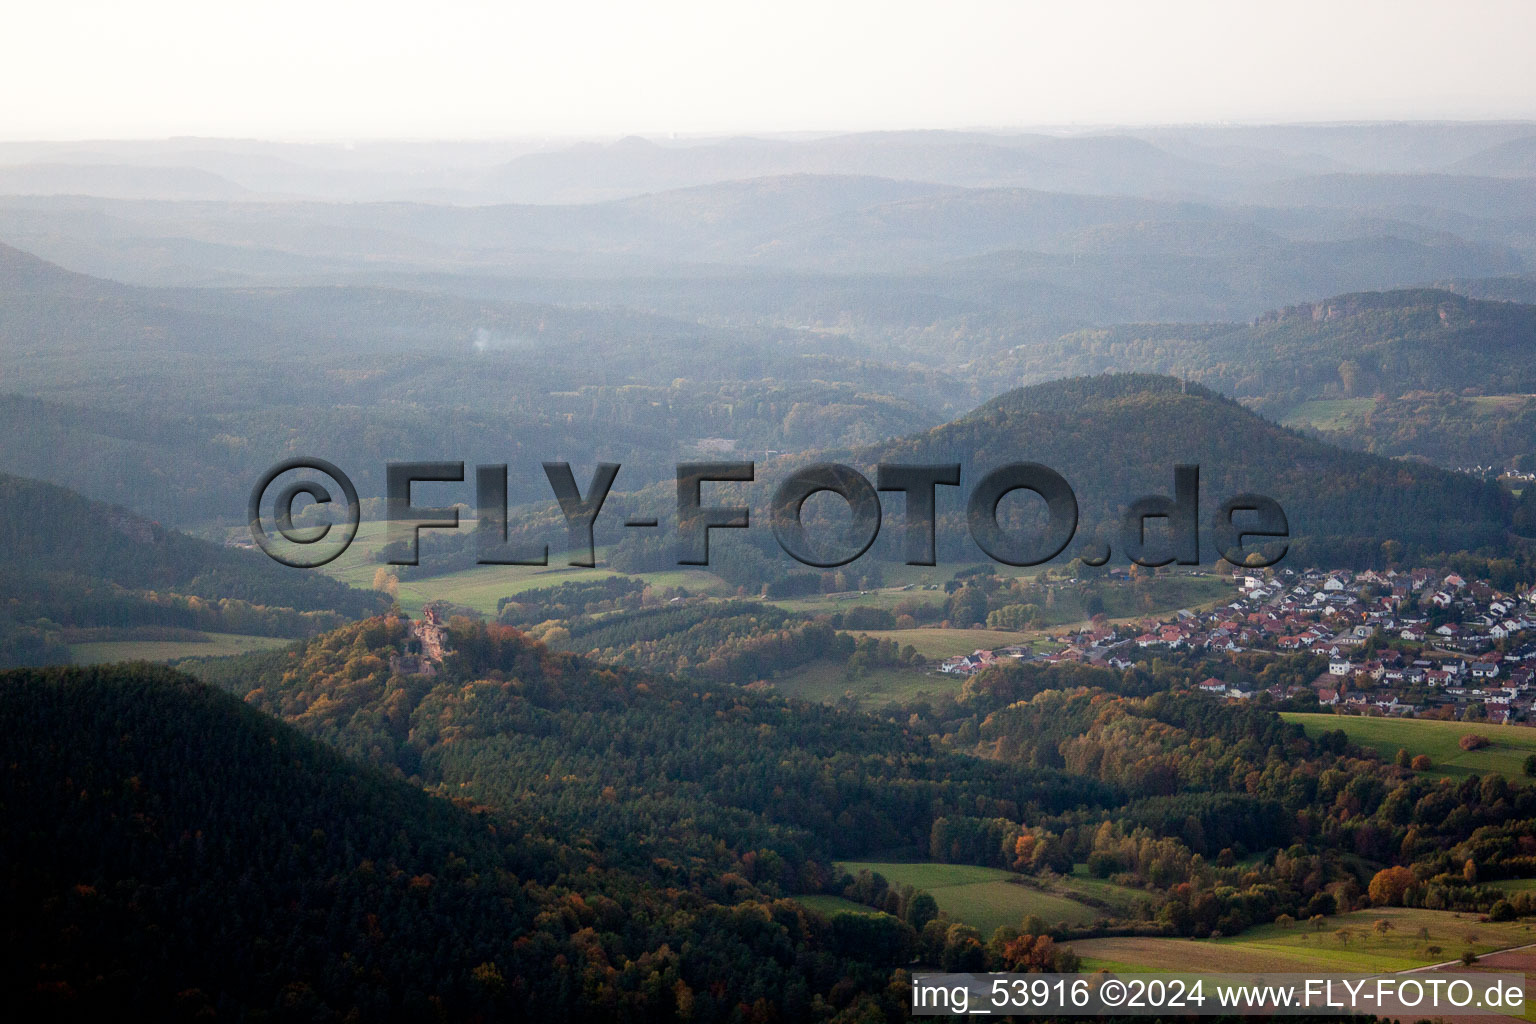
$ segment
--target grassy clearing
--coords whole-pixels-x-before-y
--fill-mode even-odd
[[[1076,877],[1041,879],[1042,888],[1019,883],[1018,876],[1004,870],[974,866],[930,863],[847,862],[838,867],[853,873],[865,868],[883,875],[892,885],[908,884],[927,891],[936,899],[939,908],[953,918],[976,927],[985,937],[1001,926],[1018,926],[1027,915],[1036,914],[1053,926],[1062,922],[1074,925],[1086,924],[1114,914],[1074,899],[1073,895],[1088,896],[1122,908],[1131,905],[1145,894],[1103,881]]]
[[[415,616],[428,601],[444,600],[468,607],[494,619],[499,600],[532,589],[556,586],[563,583],[601,579],[621,574],[602,565],[605,549],[597,548],[597,568],[569,566],[566,553],[551,550],[548,566],[476,566],[436,576],[401,581],[398,598],[402,611]],[[333,578],[355,587],[369,589],[379,568],[391,568],[374,560],[374,554],[386,544],[386,522],[366,520],[359,525],[358,535],[348,550],[322,570]],[[660,587],[684,587],[694,592],[728,596],[731,589],[717,576],[704,570],[680,569],[640,575],[648,584]],[[472,531],[473,520],[462,520],[460,531]]]
[[[893,640],[903,647],[909,644],[926,657],[935,661],[958,655],[969,654],[978,649],[991,649],[1011,645],[1031,642],[1039,634],[985,629],[948,629],[937,627],[919,627],[905,630],[878,630],[860,631],[857,635]]]
[[[1070,877],[1059,880],[1059,884],[1081,897],[1098,901],[1111,906],[1121,917],[1131,913],[1138,904],[1146,902],[1155,906],[1161,903],[1161,895],[1132,888],[1090,875],[1085,864],[1077,864]]]
[[[623,575],[601,566],[590,568],[553,565],[548,567],[482,566],[418,580],[402,581],[398,600],[403,610],[414,616],[428,600],[445,600],[474,609],[490,618],[497,616],[499,599],[514,596],[529,590],[558,586],[563,583],[588,581]],[[684,587],[693,592],[725,596],[728,589],[719,578],[708,572],[693,570],[677,570],[637,576],[648,584],[660,587]]]
[[[1104,605],[1104,612],[1111,621],[1139,621],[1148,617],[1163,617],[1183,608],[1196,609],[1231,601],[1238,594],[1229,576],[1221,575],[1194,576],[1175,574],[1155,577],[1146,584],[1149,606],[1140,605],[1136,585],[1121,582],[1099,586],[1098,591]],[[1087,616],[1075,597],[1061,603],[1061,614],[1075,618]]]
[[[853,913],[872,916],[885,913],[841,897],[821,894],[795,896],[796,901],[828,917],[837,913]]]
[[[1502,415],[1521,411],[1526,406],[1536,399],[1536,395],[1518,394],[1500,394],[1502,395],[1474,396],[1466,399],[1483,415]]]
[[[856,607],[868,607],[889,610],[906,601],[942,605],[948,596],[943,589],[944,584],[964,571],[985,568],[1004,578],[1035,577],[1043,571],[1043,567],[1012,567],[997,563],[944,564],[934,567],[881,564],[886,586],[865,592],[848,592],[837,594],[819,594],[793,598],[776,599],[771,602],[787,610],[812,614],[834,613]]]
[[[238,634],[204,632],[201,640],[130,640],[78,643],[69,645],[72,662],[79,665],[88,665],[139,660],[158,662],[194,657],[215,657],[235,655],[281,647],[294,641],[288,639]]]
[[[1453,959],[1469,948],[1479,954],[1536,941],[1536,923],[1525,921],[1494,924],[1478,922],[1474,915],[1403,908],[1381,908],[1327,918],[1319,931],[1303,921],[1285,929],[1273,924],[1255,928],[1235,937],[1209,940],[1146,938],[1107,938],[1073,942],[1073,949],[1085,959],[1084,970],[1187,970],[1196,965],[1200,970],[1223,972],[1323,970],[1353,972],[1384,972],[1399,971]],[[1384,934],[1374,931],[1378,920],[1390,921],[1392,928]],[[1341,928],[1349,933],[1347,943],[1335,935]],[[1426,947],[1439,947],[1440,953],[1429,953]]]
[[[1536,878],[1524,878],[1503,880],[1487,883],[1490,887],[1507,892],[1536,891]]]
[[[1138,620],[1150,616],[1163,616],[1182,608],[1195,608],[1230,600],[1235,591],[1228,577],[1212,575],[1197,576],[1174,574],[1154,578],[1139,588],[1123,581],[1099,581],[1091,587],[1103,603],[1103,613],[1112,621]],[[889,586],[875,590],[777,600],[772,602],[787,610],[814,614],[844,611],[861,606],[892,611],[905,601],[942,605],[948,596],[942,589],[928,590]],[[1057,630],[1086,622],[1089,616],[1079,584],[1052,583],[1053,603],[1039,624],[1039,630]],[[911,582],[940,584],[954,574],[946,572],[929,579],[921,578]],[[1016,571],[998,575],[1016,576],[1028,574]]]
[[[1301,723],[1310,735],[1342,728],[1354,743],[1379,751],[1384,757],[1392,758],[1399,749],[1407,749],[1411,755],[1427,754],[1433,762],[1432,774],[1455,778],[1476,774],[1498,773],[1512,780],[1522,778],[1524,759],[1536,752],[1536,729],[1524,726],[1319,714],[1283,713],[1284,719]],[[1476,751],[1462,751],[1459,746],[1459,738],[1470,733],[1486,736],[1491,742],[1489,746]]]
[[[916,669],[880,668],[851,680],[847,678],[845,664],[827,660],[819,660],[796,668],[772,680],[775,689],[786,695],[817,702],[834,702],[850,694],[863,706],[878,706],[895,702],[905,703],[924,698],[954,693],[963,681],[959,678]]]
[[[1350,429],[1363,419],[1375,406],[1375,400],[1368,398],[1325,400],[1303,402],[1290,410],[1280,419],[1283,424],[1290,427],[1308,427],[1323,431],[1338,431]]]
[[[940,908],[954,918],[976,927],[985,938],[1002,925],[1017,927],[1029,914],[1037,914],[1048,923],[1087,924],[1104,915],[1094,909],[1063,896],[1039,891],[1003,880],[930,889]]]
[[[498,600],[526,590],[572,582],[601,579],[615,575],[612,571],[600,568],[481,566],[439,576],[401,582],[398,598],[402,610],[413,615],[418,614],[425,603],[434,600],[445,600],[471,608],[491,618],[496,617]]]
[[[931,603],[942,603],[945,596],[943,591],[903,590],[898,587],[874,590],[862,593],[854,592],[832,595],[813,595],[804,597],[770,600],[769,602],[788,611],[810,614],[829,614],[861,607],[883,609],[891,612],[901,603],[910,599]]]
[[[532,589],[620,575],[603,564],[606,548],[597,548],[597,568],[570,567],[566,553],[551,550],[549,566],[476,566],[437,576],[402,580],[398,597],[402,610],[415,616],[426,602],[445,599],[494,618],[499,600]],[[941,585],[961,570],[979,566],[882,566],[888,586],[866,592],[810,596],[770,602],[788,611],[811,614],[825,614],[863,607],[891,610],[906,600],[942,604],[946,597]],[[1106,584],[1098,587],[1107,614],[1112,618],[1156,614],[1224,599],[1232,593],[1230,583],[1221,578],[1176,575],[1158,578],[1151,583],[1154,608],[1138,609],[1136,596],[1128,584]],[[389,568],[374,557],[387,544],[387,522],[371,520],[361,522],[355,539],[346,552],[322,569],[328,576],[352,586],[369,590],[379,568]],[[678,587],[722,598],[734,596],[734,589],[708,570],[680,568],[637,576],[654,587]],[[1078,624],[1087,617],[1074,585],[1056,585],[1058,597],[1047,628],[1054,630]],[[955,631],[972,639],[929,646],[965,654],[977,648],[1017,642],[1025,635],[990,631]],[[989,565],[990,570],[1007,577],[1039,575],[1042,569]],[[460,532],[473,531],[473,519],[461,519]],[[922,631],[916,631],[902,642],[915,642]]]
[[[371,586],[374,573],[380,564],[374,561],[374,553],[385,545],[386,522],[363,520],[359,524],[357,533],[348,549],[319,571],[351,586],[367,589]]]

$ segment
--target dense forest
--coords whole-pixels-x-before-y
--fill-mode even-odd
[[[776,897],[772,872],[762,889],[738,873],[702,885],[682,869],[653,868],[640,875],[616,866],[606,851],[546,830],[538,822],[442,799],[346,759],[246,705],[168,670],[123,666],[89,670],[20,670],[0,675],[0,806],[8,824],[0,838],[0,930],[8,1006],[24,1018],[98,1019],[127,1007],[157,1019],[455,1019],[624,1020],[853,1019],[896,1012],[905,994],[894,987],[888,949],[864,944],[796,904]]]
[[[684,878],[697,871],[742,871],[742,857],[771,855],[783,892],[805,891],[806,879],[824,877],[833,859],[875,849],[924,846],[935,814],[987,805],[1009,816],[1116,802],[1118,790],[1079,782],[1055,770],[1011,766],[948,754],[902,727],[819,705],[709,682],[644,674],[552,650],[509,627],[453,619],[450,655],[435,676],[396,675],[390,662],[407,647],[404,621],[385,617],[350,626],[311,641],[302,650],[203,662],[197,674],[368,763],[453,795],[473,797],[529,820],[564,822],[630,865]]]
[[[1452,783],[1380,761],[1334,734],[1313,741],[1263,707],[1233,708],[1191,690],[1207,665],[1145,662],[1125,671],[1028,665],[991,669],[971,679],[947,704],[892,705],[881,729],[868,716],[741,690],[629,673],[550,651],[509,629],[454,620],[454,653],[432,679],[389,676],[388,659],[405,637],[399,621],[384,619],[312,640],[305,650],[205,665],[203,675],[364,760],[447,793],[468,796],[530,820],[578,822],[592,843],[622,845],[633,869],[665,862],[680,872],[743,872],[745,855],[773,856],[782,893],[821,890],[830,859],[904,848],[936,860],[1036,871],[1089,862],[1167,895],[1180,885],[1213,895],[1214,915],[1193,923],[1168,911],[1153,926],[1187,934],[1236,930],[1311,906],[1360,906],[1374,870],[1400,861],[1417,871],[1413,905],[1487,908],[1493,898],[1460,873],[1467,859],[1476,860],[1483,880],[1520,875],[1536,865],[1536,848],[1521,839],[1536,816],[1536,791],[1496,778]],[[1267,662],[1260,679],[1267,684],[1311,678],[1316,660],[1299,656]],[[1265,862],[1233,874],[1222,862],[1268,851]],[[1112,843],[1151,844],[1136,862],[1105,848]],[[1281,878],[1286,857],[1312,864],[1305,878]]]

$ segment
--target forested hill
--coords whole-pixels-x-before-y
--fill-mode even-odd
[[[197,674],[353,756],[452,795],[472,798],[528,821],[563,822],[573,842],[592,843],[608,859],[671,884],[730,873],[774,881],[786,891],[814,891],[832,861],[875,849],[924,848],[935,818],[948,814],[1028,816],[1116,804],[1121,793],[1050,770],[986,761],[938,750],[912,731],[850,712],[717,683],[646,675],[548,649],[513,628],[452,619],[447,646],[452,651],[433,677],[399,674],[409,639],[399,619],[378,617],[311,639],[301,650],[208,661]]]
[[[290,569],[274,563],[259,552],[224,547],[170,530],[121,509],[96,502],[52,484],[0,473],[0,563],[7,567],[0,579],[0,634],[7,638],[0,666],[68,660],[57,644],[60,631],[149,627],[218,630],[276,636],[305,636],[381,610],[382,596],[350,588],[317,573]]]
[[[1287,386],[1310,397],[1398,394],[1413,390],[1460,390],[1470,388],[1483,394],[1536,391],[1536,306],[1480,300],[1433,288],[1345,295],[1280,310],[1229,336],[1205,377],[1212,382],[1230,382],[1232,394],[1285,400]]]
[[[249,706],[170,670],[140,666],[18,671],[0,674],[0,981],[15,1019],[111,1020],[129,1006],[144,1019],[399,1020],[825,1020],[838,1009],[882,1018],[893,949],[850,941],[837,927],[787,900],[772,898],[740,875],[707,891],[682,880],[663,889],[605,866],[600,853],[541,834],[536,824],[463,809],[351,762]],[[899,951],[912,934],[892,919],[889,929]]]
[[[1269,312],[1246,324],[1128,325],[1075,332],[1055,343],[1018,349],[1009,356],[1021,372],[1099,372],[1105,370],[1147,370],[1182,375],[1269,410],[1283,411],[1301,402],[1383,395],[1392,398],[1414,391],[1472,393],[1484,395],[1536,392],[1536,306],[1475,299],[1444,290],[1423,288],[1347,294]]]
[[[882,462],[962,463],[962,491],[993,467],[1016,461],[1038,461],[1060,472],[1074,488],[1081,511],[1080,537],[1101,523],[1118,522],[1113,511],[1146,494],[1172,494],[1174,465],[1198,464],[1201,472],[1202,522],[1229,496],[1254,491],[1279,500],[1289,518],[1293,557],[1321,564],[1374,563],[1383,557],[1383,543],[1394,541],[1405,551],[1429,553],[1476,549],[1504,541],[1510,517],[1510,501],[1496,486],[1428,466],[1346,451],[1275,425],[1207,388],[1168,377],[1130,374],[1061,380],[1014,390],[943,427],[854,453],[853,463],[871,465]],[[940,507],[950,518],[939,534],[955,542],[966,537],[962,502],[941,490]]]

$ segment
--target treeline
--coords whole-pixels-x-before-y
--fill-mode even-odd
[[[709,601],[649,608],[620,616],[573,622],[544,636],[556,645],[584,653],[596,659],[655,672],[676,673],[724,683],[749,683],[821,658],[847,659],[856,652],[853,638],[837,632],[830,624],[787,612],[771,604]]]
[[[622,576],[610,576],[598,580],[567,582],[555,586],[521,591],[516,595],[499,599],[497,605],[497,621],[522,628],[551,620],[572,620],[597,613],[638,609],[644,602],[647,587],[643,580]],[[657,594],[652,597],[653,603],[660,603],[666,595]],[[678,591],[685,596],[687,591]]]

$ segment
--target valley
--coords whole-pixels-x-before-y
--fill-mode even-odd
[[[908,1020],[914,972],[1411,971],[1473,957],[1525,971],[1536,909],[1536,122],[1491,120],[1269,125],[1231,124],[349,143],[225,139],[0,141],[0,830],[0,993],[21,1019],[613,1021],[841,1024]],[[906,564],[927,513],[917,493],[880,492],[879,537],[857,558],[821,569],[786,555],[769,520],[776,490],[797,471],[828,462],[877,480],[879,466],[959,466],[959,483],[933,489],[933,565]],[[359,494],[357,536],[341,556],[314,570],[278,564],[257,543],[249,491],[271,466],[301,457],[338,466]],[[1022,487],[971,505],[980,480],[1022,462],[1059,473],[1077,502],[1072,541],[1043,564],[1011,566],[984,551],[988,513],[1009,548],[1042,533],[1046,503]],[[700,506],[747,509],[747,528],[710,530],[708,565],[679,564],[679,464],[750,463],[753,472],[703,485]],[[597,463],[622,465],[593,530],[594,566],[569,565],[567,526],[541,463],[567,463],[583,491]],[[467,467],[418,481],[408,504],[457,509],[459,528],[421,530],[417,565],[389,537],[388,466],[447,459]],[[479,565],[475,466],[507,466],[506,544],[550,550],[547,566]],[[284,476],[296,530],[345,523],[303,470]],[[846,502],[817,492],[800,519],[813,546],[843,539]],[[1198,497],[1173,502],[1179,466],[1198,466]],[[256,502],[262,536],[286,530],[283,510]],[[1283,512],[1284,529],[1260,529],[1257,494]]]

